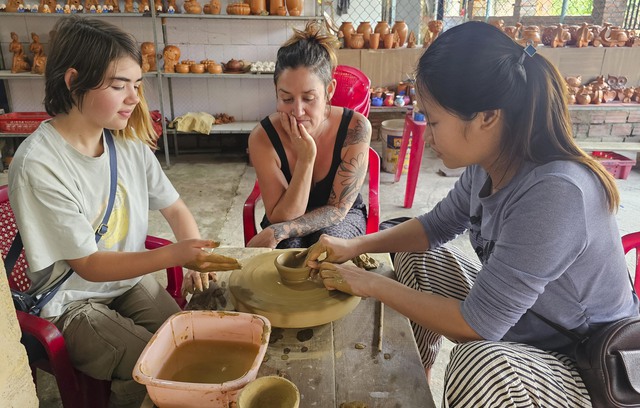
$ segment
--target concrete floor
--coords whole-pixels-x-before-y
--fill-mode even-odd
[[[204,154],[202,155],[183,155],[177,158],[172,157],[173,164],[166,172],[195,216],[204,237],[219,240],[222,246],[243,246],[242,221],[242,206],[252,187],[255,179],[254,169],[246,164],[246,156],[238,154]],[[436,173],[440,164],[438,160],[430,157],[427,149],[422,165],[413,208],[409,209],[402,208],[406,179],[405,175],[398,183],[393,183],[393,174],[381,173],[381,220],[402,216],[415,216],[430,210],[439,200],[443,198],[456,180],[456,177],[445,177]],[[634,168],[627,180],[619,180],[618,184],[622,198],[622,204],[617,216],[622,234],[640,230],[640,172],[638,168]],[[55,385],[47,374],[43,372],[38,382],[41,408],[61,407]],[[431,388],[437,406],[442,396],[442,381],[451,343],[446,341],[434,369]],[[172,235],[158,212],[150,215],[150,234],[172,239]],[[473,255],[466,236],[461,236],[453,243]],[[159,274],[159,281],[164,278]]]

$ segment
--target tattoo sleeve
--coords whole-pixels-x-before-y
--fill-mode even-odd
[[[327,205],[315,209],[293,220],[271,225],[271,227],[274,231],[275,238],[279,241],[293,237],[302,237],[326,227],[334,225],[343,220],[356,198],[366,175],[367,165],[367,161],[364,153],[360,153],[348,162],[342,162],[337,172],[336,177],[341,179],[341,188],[336,192],[335,183],[331,190]]]

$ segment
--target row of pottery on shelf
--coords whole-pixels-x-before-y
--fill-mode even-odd
[[[291,16],[299,16],[302,14],[304,5],[303,0],[250,0],[246,1],[238,1],[230,2],[226,8],[226,13],[230,15],[271,15],[286,16],[287,14]],[[221,5],[220,0],[210,0],[202,7],[197,0],[185,0],[184,7],[185,12],[189,14],[209,14],[216,15],[221,13]]]
[[[74,13],[80,12],[93,13],[121,12],[118,0],[104,0],[104,5],[100,5],[97,0],[84,0],[84,6],[80,0],[66,0],[66,5],[57,4],[55,0],[41,0],[39,5],[25,5],[24,0],[8,0],[7,4],[0,4],[0,11],[13,12]],[[245,2],[241,1],[230,2],[226,9],[227,14],[234,15],[280,15],[301,16],[304,5],[303,0],[249,0]],[[221,14],[221,0],[207,0],[203,6],[196,0],[185,0],[183,5],[184,11],[189,14]],[[150,12],[150,0],[124,0],[124,11],[129,13],[136,12]],[[180,13],[175,0],[153,0],[156,12]]]
[[[371,49],[386,48],[400,48],[406,46],[410,48],[414,47],[416,41],[414,32],[409,32],[408,27],[404,21],[398,19],[392,27],[385,21],[379,21],[374,29],[368,21],[361,22],[356,29],[352,22],[346,21],[342,23],[338,31],[338,36],[343,42],[344,48],[360,49],[365,48]]]
[[[517,22],[515,26],[504,26],[504,20],[497,18],[489,19],[489,23],[500,29],[523,46],[530,43],[536,46],[540,44],[552,47],[574,46],[579,48],[589,46],[619,47],[626,46],[631,47],[640,45],[640,37],[635,30],[626,30],[608,23],[601,25],[591,25],[585,22],[581,25],[568,25],[560,24],[541,28],[535,25],[525,26]]]
[[[24,49],[22,44],[19,40],[18,34],[15,32],[11,32],[11,41],[9,45],[9,51],[13,54],[11,70],[12,73],[30,72],[36,74],[44,74],[47,58],[44,53],[44,48],[42,44],[39,40],[39,35],[33,32],[31,34],[32,42],[29,46],[29,49],[33,55],[32,60],[24,53]]]
[[[179,48],[174,45],[168,45],[163,48],[164,70],[165,73],[204,73],[205,71],[212,74],[219,74],[225,72],[233,73],[234,72],[239,73],[244,72],[249,65],[241,60],[232,59],[225,63],[218,63],[213,60],[207,59],[203,60],[198,64],[191,60],[186,60],[180,61],[180,57],[181,53]],[[148,58],[153,59],[154,55],[150,54]],[[145,65],[143,61],[143,66]]]
[[[565,78],[568,92],[568,102],[571,104],[596,104],[612,102],[617,100],[623,103],[640,102],[640,87],[635,88],[626,86],[627,82],[627,78],[623,76],[615,76],[609,75],[605,81],[604,76],[599,76],[594,80],[583,86],[581,76],[570,76]]]

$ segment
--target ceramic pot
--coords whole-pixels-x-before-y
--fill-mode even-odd
[[[266,0],[250,0],[249,3],[250,9],[250,13],[253,15],[260,15],[267,10],[266,7]]]
[[[176,64],[174,68],[176,73],[189,73],[190,69],[188,64],[180,63],[178,64]]]
[[[269,11],[270,15],[278,15],[278,8],[280,7],[284,7],[286,12],[285,0],[270,0],[269,3]]]
[[[189,67],[189,71],[192,73],[204,73],[205,71],[205,65],[203,64],[199,64],[195,63],[197,64],[191,64]]]
[[[396,32],[398,35],[398,42],[397,47],[404,47],[408,34],[408,27],[404,21],[400,20],[399,20],[397,21],[396,21],[392,28],[392,32]]]
[[[366,48],[370,48],[370,36],[373,32],[373,29],[369,21],[364,21],[359,24],[357,28],[356,32],[359,33],[363,34],[364,42],[364,47]]]
[[[525,44],[530,41],[532,42],[534,46],[538,45],[542,42],[541,40],[539,28],[536,26],[529,26],[524,28],[522,32],[522,44]]]
[[[220,14],[221,8],[221,4],[219,0],[211,0],[211,1],[203,6],[203,12],[206,14],[216,15]]]
[[[294,15],[290,13],[293,11],[291,10],[297,10],[297,16],[298,14],[299,16],[303,9],[303,0],[286,0],[286,7],[289,13],[289,15]],[[293,12],[296,13],[296,11]]]
[[[387,34],[391,32],[389,24],[385,21],[379,21],[376,25],[374,31],[374,32],[379,33],[381,38],[384,38],[384,35]]]
[[[365,41],[362,33],[354,33],[351,35],[350,42],[350,48],[355,49],[362,49],[364,46]]]
[[[380,34],[378,33],[372,33],[369,38],[369,48],[372,49],[378,49],[380,41]]]
[[[352,34],[356,32],[356,31],[352,23],[348,21],[344,21],[341,25],[339,29],[343,33],[344,37],[344,40],[345,48],[351,48],[350,43],[350,39]]]
[[[392,33],[388,33],[383,35],[383,44],[385,49],[391,49],[393,45],[394,39],[394,34]]]
[[[207,69],[208,73],[213,74],[221,74],[223,71],[222,66],[219,64],[215,63],[211,63],[207,65]]]

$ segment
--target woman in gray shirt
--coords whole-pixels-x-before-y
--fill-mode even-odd
[[[444,406],[489,407],[591,407],[589,395],[568,353],[571,341],[530,312],[533,311],[577,333],[586,334],[606,323],[639,314],[638,298],[632,291],[614,213],[620,202],[615,180],[601,165],[577,147],[572,136],[563,80],[556,68],[530,45],[524,48],[489,23],[469,22],[446,31],[429,47],[418,62],[416,86],[420,109],[427,113],[426,140],[448,168],[467,167],[447,197],[426,214],[379,233],[345,240],[324,236],[309,251],[310,266],[319,270],[326,287],[377,299],[411,318],[428,377],[444,335],[456,342],[445,377]],[[364,252],[394,252],[398,282],[354,267],[337,264]],[[472,260],[445,244],[467,230],[478,258]],[[327,260],[318,265],[317,258],[326,252]]]

